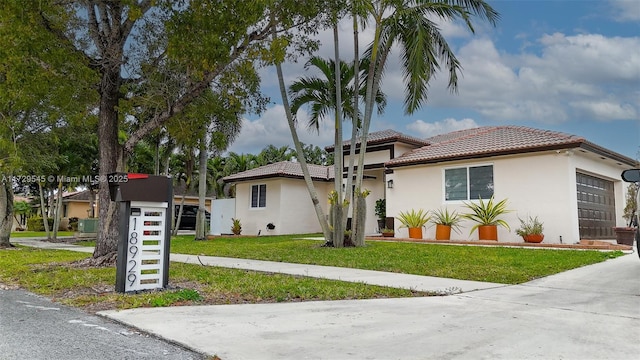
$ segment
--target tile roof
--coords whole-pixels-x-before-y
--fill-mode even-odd
[[[280,177],[303,178],[303,175],[300,163],[289,161],[284,161],[270,164],[222,178],[224,182],[233,182],[267,178],[274,177]],[[313,180],[328,181],[334,179],[334,170],[333,166],[327,166],[308,164],[308,169]]]
[[[386,130],[374,132],[369,133],[367,139],[367,145],[373,145],[396,142],[406,143],[411,145],[424,146],[429,144],[429,142],[419,138],[410,136],[390,129],[386,129]],[[351,141],[350,139],[343,142],[343,148],[346,149],[350,148]],[[334,149],[334,144],[324,148],[331,153]],[[360,143],[360,139],[356,143],[359,148]]]
[[[519,126],[490,126],[458,131],[436,136],[426,139],[431,145],[415,149],[387,162],[385,165],[389,167],[450,160],[473,158],[556,149],[583,147],[600,154],[604,154],[619,161],[626,162],[633,160],[589,142],[582,137],[553,131],[543,130]]]

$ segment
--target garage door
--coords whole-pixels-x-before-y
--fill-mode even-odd
[[[615,209],[614,186],[613,182],[589,175],[576,173],[579,226],[580,239],[614,239],[615,237],[612,229],[615,225]]]

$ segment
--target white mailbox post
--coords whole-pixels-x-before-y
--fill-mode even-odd
[[[119,173],[110,175],[110,187],[112,200],[119,202],[120,208],[119,226],[120,238],[118,245],[116,284],[116,292],[127,292],[163,288],[168,285],[168,274],[171,227],[171,218],[170,205],[172,197],[172,186],[170,178],[163,176],[155,176],[143,174],[130,174]]]

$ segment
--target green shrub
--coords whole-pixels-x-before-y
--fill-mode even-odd
[[[44,231],[44,225],[43,218],[41,217],[36,216],[29,218],[27,221],[27,230],[30,231]],[[52,218],[48,218],[49,230],[53,230],[54,219]]]
[[[74,231],[78,231],[78,226],[79,218],[75,217],[71,217],[70,219],[69,217],[69,223],[68,225],[70,230]]]

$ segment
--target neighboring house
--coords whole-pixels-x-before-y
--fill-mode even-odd
[[[91,194],[89,190],[86,190],[63,195],[63,218],[76,217],[83,219],[91,216]],[[181,203],[185,189],[184,185],[179,185],[174,187],[174,194],[173,205],[179,205]],[[197,190],[193,190],[186,193],[184,204],[189,205],[198,205],[198,199]],[[205,206],[207,209],[211,209],[211,202],[213,198],[213,193],[207,193],[205,200]],[[95,213],[96,218],[98,215],[98,209],[97,192],[96,190]]]
[[[225,177],[224,182],[235,184],[235,218],[240,220],[242,224],[242,233],[255,235],[259,232],[264,235],[290,234],[320,232],[321,230],[314,208],[309,196],[299,163],[284,161],[271,164]],[[322,207],[326,215],[328,207],[327,201],[329,192],[333,189],[334,172],[332,167],[308,164],[309,170]]]
[[[582,239],[615,239],[611,227],[623,225],[624,196],[627,185],[620,180],[620,172],[637,164],[634,160],[594,144],[581,137],[562,133],[516,126],[491,126],[453,132],[422,140],[388,130],[370,134],[365,161],[366,187],[372,191],[367,200],[367,233],[375,232],[377,226],[373,209],[378,198],[386,198],[387,216],[397,216],[398,212],[413,209],[433,210],[444,207],[466,213],[464,202],[494,196],[497,200],[508,199],[508,208],[513,211],[502,217],[511,225],[511,231],[499,228],[499,241],[517,242],[522,240],[514,233],[519,225],[518,217],[538,216],[545,226],[545,243],[574,243]],[[241,219],[248,233],[255,233],[269,222],[279,225],[273,233],[281,234],[315,232],[320,229],[297,163],[277,163],[227,177],[224,182],[236,183],[236,217]],[[313,166],[314,179],[320,200],[332,189],[331,175],[322,176],[323,172],[329,173],[330,167]],[[468,233],[473,224],[464,220],[462,234],[451,234],[456,239],[477,239],[477,233]],[[407,229],[400,229],[396,220],[396,237],[407,237]],[[434,231],[432,227],[424,233],[424,238],[434,238]],[[345,141],[344,158],[347,165],[349,146]]]

